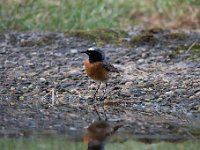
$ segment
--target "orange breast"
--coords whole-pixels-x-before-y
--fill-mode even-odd
[[[89,77],[95,80],[101,81],[105,81],[109,78],[109,74],[107,70],[102,66],[101,62],[90,63],[89,60],[85,60],[84,63],[86,72]]]

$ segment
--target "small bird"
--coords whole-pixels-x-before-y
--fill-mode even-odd
[[[112,136],[117,130],[123,126],[119,124],[114,126],[109,124],[108,122],[104,121],[95,121],[88,127],[84,135],[83,139],[84,143],[88,145],[88,150],[104,150],[105,148],[106,141],[108,137]]]
[[[89,59],[84,60],[84,63],[86,74],[92,79],[99,82],[99,84],[93,96],[93,98],[96,98],[96,94],[97,94],[99,89],[102,82],[105,82],[107,89],[107,82],[106,82],[110,77],[112,72],[116,72],[119,73],[118,69],[113,66],[109,61],[105,54],[100,48],[96,47],[92,47],[88,49],[85,51],[80,52],[82,53],[86,53],[89,57]]]

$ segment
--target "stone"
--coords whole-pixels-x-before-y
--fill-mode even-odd
[[[78,53],[78,50],[76,49],[70,49],[70,51],[73,55],[74,54]]]
[[[168,96],[173,96],[175,93],[173,91],[169,91],[164,93]]]
[[[137,62],[140,64],[144,63],[146,61],[143,59],[139,59]]]
[[[41,83],[45,83],[46,81],[46,79],[42,77],[40,78],[39,79],[40,84]]]

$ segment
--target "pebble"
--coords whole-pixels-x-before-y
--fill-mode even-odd
[[[137,62],[140,64],[144,63],[146,61],[143,59],[139,59]]]
[[[33,89],[34,88],[33,84],[31,84],[27,87],[30,89]]]
[[[29,120],[27,124],[28,128],[36,128],[36,122],[32,120]]]
[[[197,96],[193,95],[189,97],[189,100],[192,100],[196,98],[196,97]]]
[[[70,127],[68,128],[72,131],[76,131],[78,129],[74,127]]]
[[[76,49],[70,49],[70,51],[73,55],[74,54],[78,53],[78,50]]]
[[[10,89],[12,91],[16,89],[16,88],[12,86]]]
[[[148,108],[147,107],[144,111],[149,113],[152,112],[152,109]]]
[[[175,89],[175,91],[176,93],[181,95],[187,93],[187,90],[185,89]]]
[[[25,97],[24,96],[20,96],[19,99],[21,101],[23,101]]]
[[[200,106],[198,106],[197,111],[200,112]]]
[[[156,102],[162,102],[164,100],[162,99],[164,98],[160,97],[156,99]]]
[[[37,52],[33,52],[31,53],[32,55],[33,56],[37,55]]]
[[[188,108],[189,107],[193,108],[196,104],[192,102],[193,103],[188,104]]]
[[[141,57],[144,58],[148,57],[149,55],[149,53],[142,53]]]
[[[23,86],[21,90],[22,90],[23,94],[24,93],[28,92],[29,89],[27,87]]]
[[[200,92],[198,92],[196,93],[195,94],[196,97],[200,97]]]
[[[168,96],[173,96],[175,93],[173,91],[169,91],[164,93]]]
[[[46,81],[46,79],[42,77],[40,78],[39,79],[40,84],[41,83],[45,83]]]
[[[125,83],[125,85],[127,88],[133,85],[133,84],[134,83],[129,81]]]
[[[60,57],[64,55],[61,53],[54,53],[53,56]]]
[[[97,86],[95,85],[97,84],[92,84],[88,86],[88,89],[91,90],[95,90]]]
[[[60,90],[64,92],[64,91],[68,90],[70,86],[73,86],[73,83],[67,83],[69,82],[65,83],[61,83],[60,86]]]

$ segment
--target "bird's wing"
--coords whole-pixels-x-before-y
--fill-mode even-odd
[[[113,66],[113,65],[108,62],[103,62],[103,66],[107,71],[111,72],[115,72],[119,73],[119,70]]]

